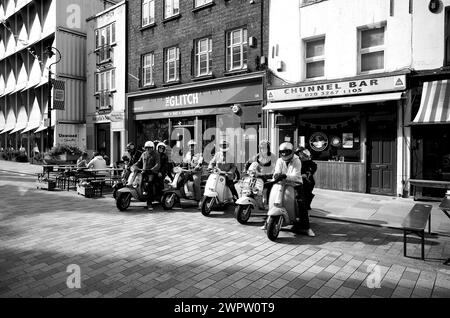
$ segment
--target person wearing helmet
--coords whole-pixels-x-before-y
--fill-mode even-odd
[[[162,192],[164,188],[164,180],[167,175],[168,175],[169,167],[169,162],[168,157],[166,153],[166,145],[162,142],[161,142],[157,144],[157,151],[160,157],[160,169],[157,175],[157,177],[155,181],[158,196],[162,196]]]
[[[296,153],[299,157],[302,162],[302,173],[304,192],[305,199],[305,203],[307,210],[311,210],[311,203],[314,197],[313,190],[315,186],[315,182],[314,175],[317,170],[317,164],[312,160],[310,151],[304,147],[297,147]]]
[[[277,159],[277,156],[271,152],[270,146],[270,142],[266,140],[262,140],[259,145],[259,153],[255,156],[251,158],[246,162],[245,167],[245,171],[250,171],[251,167],[256,168],[256,164],[258,165],[260,170],[259,177],[264,180],[266,189],[266,202],[270,201],[269,200],[270,191],[272,187],[271,183],[266,182],[273,177],[274,172]]]
[[[145,152],[141,156],[136,164],[134,164],[134,167],[142,169],[143,175],[147,180],[146,191],[148,193],[147,202],[147,209],[152,212],[153,209],[152,203],[154,197],[153,188],[153,184],[155,177],[159,172],[161,166],[160,161],[160,155],[155,151],[155,147],[153,141],[147,141],[144,146]]]
[[[189,151],[183,159],[183,166],[188,169],[193,171],[190,177],[194,183],[194,193],[196,201],[200,201],[202,197],[201,188],[202,165],[204,161],[202,153],[195,153],[195,146],[198,144],[194,140],[190,140],[188,144]]]
[[[274,179],[284,179],[297,185],[295,189],[297,193],[297,199],[296,222],[293,228],[294,232],[304,233],[309,236],[316,236],[310,227],[308,212],[304,204],[303,186],[302,173],[301,175],[302,164],[298,156],[294,152],[294,146],[290,143],[287,142],[280,145],[279,152],[280,158],[277,160],[274,173]]]
[[[138,150],[134,143],[135,142],[129,142],[126,147],[126,151],[128,152],[130,159],[130,165],[133,165],[138,161],[142,154],[142,152]]]
[[[226,179],[226,183],[230,190],[235,200],[237,200],[239,197],[233,181],[237,168],[234,162],[234,159],[230,153],[229,155],[230,145],[228,142],[224,140],[219,145],[219,152],[216,153],[212,159],[209,164],[208,169],[212,169],[215,167],[227,173]]]

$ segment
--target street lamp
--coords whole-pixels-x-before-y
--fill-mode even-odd
[[[50,58],[55,54],[53,51],[54,50],[58,53],[59,57],[59,59],[55,62],[50,64],[48,68],[48,87],[49,85],[48,92],[48,122],[47,139],[47,143],[49,151],[52,149],[52,145],[51,124],[52,102],[52,88],[53,84],[52,79],[52,75],[51,66],[55,65],[61,61],[61,53],[57,48],[49,46],[46,50],[46,53],[49,59]]]

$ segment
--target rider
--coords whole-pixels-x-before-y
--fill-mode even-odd
[[[266,140],[262,140],[259,145],[259,153],[255,156],[251,158],[246,162],[245,166],[245,170],[249,171],[250,168],[253,163],[258,163],[261,170],[259,176],[265,183],[265,188],[267,189],[266,194],[266,202],[269,202],[270,191],[272,187],[271,183],[266,182],[273,177],[274,172],[277,159],[277,156],[271,152],[270,146],[270,142]]]
[[[195,146],[198,144],[194,140],[190,140],[188,144],[190,150],[183,159],[183,166],[192,171],[192,179],[194,183],[194,193],[196,201],[200,201],[202,197],[201,191],[201,187],[202,165],[204,160],[201,153],[195,153]]]
[[[224,140],[219,146],[220,151],[216,153],[212,159],[209,164],[208,169],[212,169],[217,166],[221,171],[227,172],[226,179],[226,184],[230,190],[233,196],[235,201],[239,198],[237,191],[234,185],[233,179],[237,169],[236,165],[234,164],[234,160],[231,155],[226,155],[229,151],[230,144]]]
[[[162,194],[162,190],[164,189],[164,180],[168,173],[169,169],[169,160],[167,154],[165,153],[166,149],[166,145],[162,142],[160,142],[157,146],[157,151],[160,157],[160,169],[157,175],[158,176],[156,180],[157,187],[156,187],[158,194]]]
[[[153,192],[153,181],[155,177],[159,172],[160,166],[160,155],[155,151],[155,147],[153,141],[147,141],[144,146],[145,152],[141,156],[138,161],[134,166],[136,168],[142,167],[144,177],[146,177],[147,181],[146,188],[144,194],[145,196],[148,192],[147,203],[147,208],[149,211],[153,211],[153,207],[152,205],[154,193]]]
[[[130,156],[130,165],[134,165],[140,158],[142,154],[142,152],[137,149],[134,143],[135,142],[131,142],[127,144],[126,149]]]
[[[304,147],[300,147],[296,149],[296,153],[299,157],[302,162],[302,173],[304,188],[305,201],[307,210],[311,210],[311,203],[314,197],[313,190],[315,186],[315,182],[314,175],[317,170],[317,164],[312,160],[310,151]]]
[[[302,173],[301,175],[302,164],[298,156],[294,155],[294,146],[290,143],[287,142],[280,145],[279,151],[280,157],[276,164],[274,175],[274,179],[285,179],[296,184],[295,189],[297,193],[297,198],[296,221],[293,228],[293,232],[300,232],[312,237],[316,236],[310,227],[308,212],[306,209],[304,201]]]

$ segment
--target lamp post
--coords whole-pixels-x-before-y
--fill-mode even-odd
[[[60,52],[57,48],[49,46],[47,49],[46,55],[47,54],[50,59],[54,54],[55,53],[51,50],[55,50],[59,55],[59,59],[55,62],[50,64],[48,68],[48,120],[47,139],[47,143],[49,152],[52,148],[52,142],[51,125],[52,103],[52,89],[53,85],[52,78],[52,74],[51,67],[61,61],[61,54]]]

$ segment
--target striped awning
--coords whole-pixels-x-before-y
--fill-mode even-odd
[[[419,111],[411,124],[413,125],[434,124],[441,124],[450,123],[450,80],[440,80],[442,81],[425,82],[423,89],[421,103]]]

